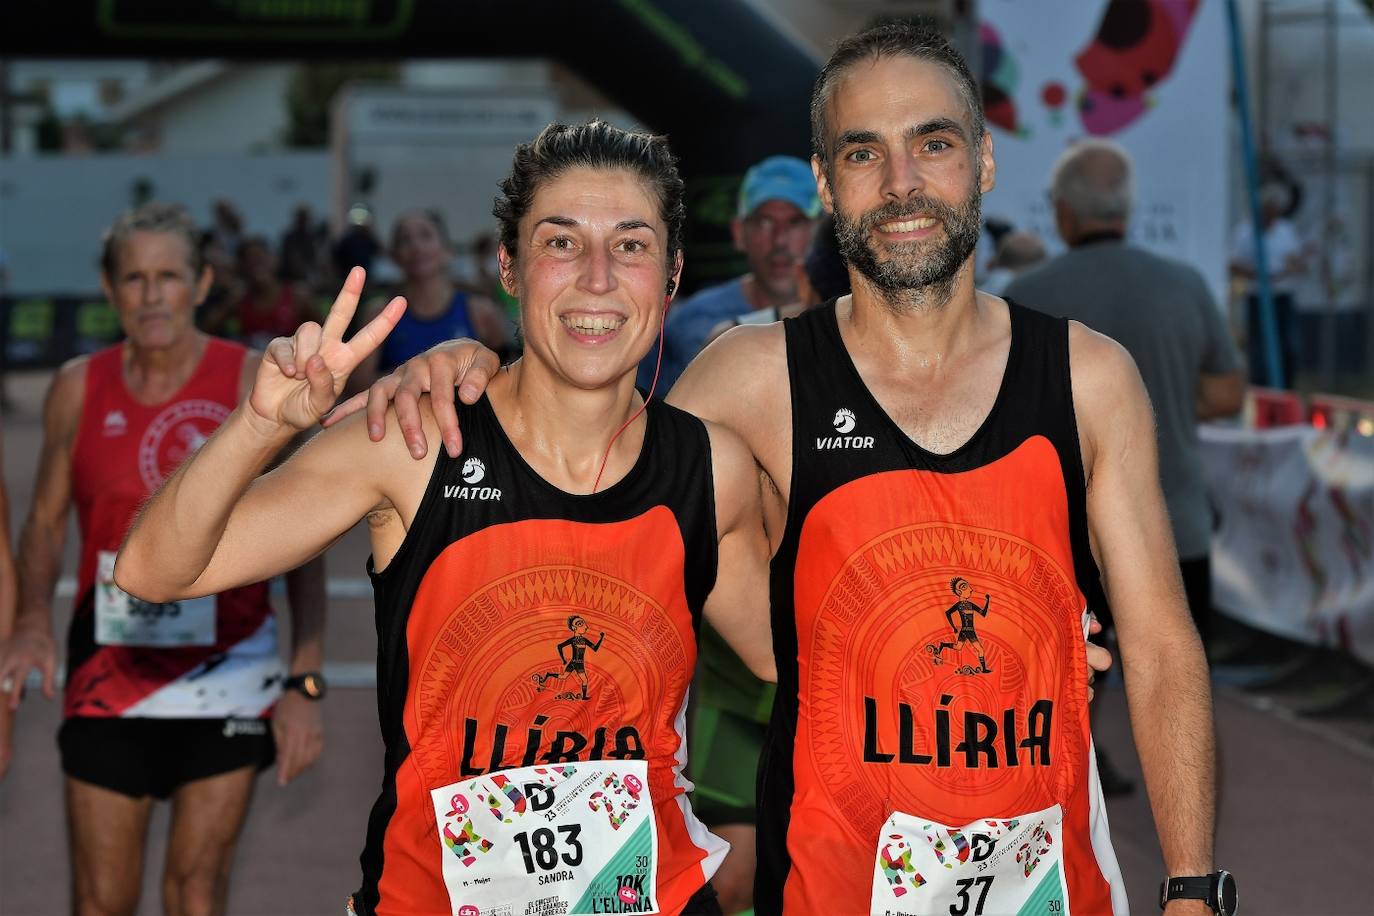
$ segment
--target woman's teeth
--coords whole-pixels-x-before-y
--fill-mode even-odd
[[[579,315],[577,316],[565,316],[560,319],[565,326],[582,333],[597,334],[618,330],[625,323],[626,319],[618,316],[593,316]]]

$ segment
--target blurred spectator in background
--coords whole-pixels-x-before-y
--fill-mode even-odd
[[[494,233],[484,231],[473,238],[470,251],[472,259],[473,277],[477,288],[500,306],[513,326],[518,327],[520,320],[518,300],[506,291],[500,279],[497,251],[498,241]]]
[[[358,266],[371,273],[373,261],[383,248],[372,229],[373,217],[371,211],[364,205],[355,205],[349,210],[347,227],[335,243],[333,249],[333,258],[336,277],[340,283],[353,267]]]
[[[237,264],[243,287],[237,310],[239,339],[250,347],[261,350],[275,337],[294,335],[298,327],[311,317],[312,306],[308,290],[302,286],[282,281],[276,254],[268,240],[260,235],[244,239],[238,250]]]
[[[1205,648],[1208,644],[1211,610],[1210,513],[1197,430],[1198,420],[1233,415],[1241,409],[1245,381],[1228,327],[1202,275],[1192,266],[1155,255],[1124,240],[1133,201],[1131,163],[1124,149],[1109,140],[1082,141],[1062,154],[1053,171],[1051,194],[1057,229],[1070,251],[1012,280],[1005,292],[1007,298],[1047,313],[1077,320],[1120,343],[1135,359],[1156,414],[1161,482],[1173,529],[1187,600]],[[1099,771],[1108,795],[1128,792],[1134,787],[1099,753]],[[1090,605],[1106,627],[1110,627],[1110,612],[1099,587]]]
[[[1014,231],[1003,234],[999,241],[993,258],[989,263],[989,271],[978,287],[985,291],[1000,296],[1013,279],[1030,268],[1046,260],[1047,252],[1041,240],[1033,233],[1026,231]]]
[[[244,222],[236,207],[227,199],[220,199],[214,202],[212,224],[209,231],[217,242],[228,252],[237,252],[243,239]]]
[[[806,277],[819,304],[850,293],[850,282],[847,266],[840,251],[835,233],[833,216],[825,213],[817,223],[805,261]]]
[[[368,388],[377,377],[436,344],[452,338],[469,338],[477,340],[507,359],[513,333],[504,311],[485,295],[460,289],[451,276],[450,267],[454,252],[444,220],[436,210],[418,209],[402,213],[393,224],[389,255],[404,276],[398,294],[406,297],[407,309],[382,346],[360,363],[349,382],[350,391]],[[371,303],[365,322],[380,312],[390,298],[385,296]]]
[[[5,367],[8,357],[6,353],[0,350],[0,412],[9,408],[9,402],[5,377]],[[0,249],[0,300],[3,300],[7,293],[9,276],[7,256],[2,246]],[[0,328],[0,348],[4,348],[9,338],[9,329],[7,325]],[[8,309],[0,305],[0,321],[8,322],[10,318]]]
[[[1293,223],[1283,215],[1288,211],[1291,197],[1289,188],[1278,181],[1270,181],[1262,186],[1259,194],[1263,229],[1262,242],[1270,277],[1284,386],[1293,387],[1299,349],[1298,326],[1295,298],[1297,285],[1307,270],[1304,245]],[[1242,290],[1246,301],[1246,337],[1249,378],[1253,384],[1269,385],[1259,315],[1259,303],[1254,242],[1253,221],[1247,217],[1238,223],[1232,232],[1229,268],[1232,277]]]
[[[210,436],[252,386],[260,358],[237,344],[208,337],[192,326],[193,309],[211,286],[196,227],[181,207],[150,203],[120,217],[105,236],[100,283],[128,338],[123,343],[67,362],[53,377],[44,406],[41,460],[20,542],[21,595],[13,633],[0,641],[0,684],[21,685],[32,669],[42,673],[45,694],[52,698],[58,657],[53,634],[53,597],[63,566],[69,512],[76,509],[80,535],[78,587],[68,638],[60,746],[76,913],[135,913],[142,887],[142,865],[154,798],[172,800],[171,825],[162,885],[164,913],[225,913],[231,863],[257,774],[277,757],[279,785],[311,766],[323,747],[319,707],[308,696],[321,663],[325,598],[323,561],[313,561],[287,575],[292,627],[291,674],[300,676],[283,682],[276,621],[266,582],[172,605],[152,605],[120,591],[113,583],[114,557],[135,514],[186,457]]]
[[[816,222],[811,241],[801,269],[798,291],[798,302],[791,305],[759,309],[718,324],[708,336],[707,344],[730,328],[746,324],[764,324],[799,315],[807,309],[849,293],[850,287],[847,269],[835,238],[833,217],[826,213]]]
[[[202,259],[212,276],[210,288],[196,312],[196,325],[201,331],[214,336],[234,338],[239,336],[238,306],[244,294],[243,284],[238,272],[236,251],[225,248],[217,236],[207,229],[200,237]]]
[[[282,278],[288,283],[299,284],[314,292],[330,285],[331,278],[325,276],[327,231],[322,223],[316,222],[308,205],[300,204],[294,212],[292,223],[282,237],[280,245]]]
[[[7,494],[3,474],[0,474],[0,640],[8,639],[12,634],[17,604],[17,574],[9,531],[9,511]],[[17,705],[23,685],[16,678],[12,677],[0,685],[0,782],[4,779],[12,758],[13,707]],[[0,446],[0,469],[3,469],[3,450]]]
[[[747,170],[740,188],[736,217],[730,225],[735,248],[744,254],[750,270],[744,276],[701,290],[670,312],[664,331],[664,352],[658,390],[666,392],[707,341],[712,331],[721,323],[759,309],[792,305],[801,301],[802,265],[821,206],[809,163],[791,156],[771,156]],[[651,375],[654,351],[645,361]],[[641,387],[645,368],[641,364]]]

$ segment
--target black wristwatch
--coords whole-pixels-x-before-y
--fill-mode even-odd
[[[1238,894],[1234,877],[1224,869],[1209,875],[1190,877],[1171,877],[1160,885],[1160,905],[1162,910],[1171,899],[1203,899],[1217,916],[1235,916],[1238,906]]]
[[[326,695],[326,684],[321,672],[306,672],[288,677],[283,682],[283,688],[296,690],[308,699],[318,701]]]

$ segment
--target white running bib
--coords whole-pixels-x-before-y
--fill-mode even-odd
[[[443,875],[455,916],[510,916],[606,913],[659,913],[656,897],[657,840],[645,760],[600,761],[510,769],[431,790],[441,848]]]
[[[1066,916],[1069,912],[1062,857],[1062,808],[1057,804],[1045,810],[1006,819],[983,819],[955,828],[897,811],[885,823],[879,838],[870,911],[871,916]]]
[[[214,645],[216,635],[216,600],[214,596],[164,604],[153,604],[131,597],[114,584],[115,551],[98,551],[95,587],[95,640],[97,644],[148,647],[173,647]]]

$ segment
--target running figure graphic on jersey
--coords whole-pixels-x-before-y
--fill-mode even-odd
[[[588,648],[598,653],[605,636],[603,631],[594,643],[586,637],[588,626],[584,618],[579,615],[573,615],[568,618],[567,628],[574,634],[557,646],[558,655],[565,665],[563,672],[550,672],[532,675],[537,691],[541,693],[550,680],[564,681],[570,674],[575,676],[581,687],[580,695],[571,691],[558,694],[558,699],[588,699],[588,680],[585,664],[585,653]],[[569,656],[565,656],[564,648],[570,649]]]
[[[973,592],[971,584],[964,577],[955,577],[950,584],[951,590],[959,599],[944,614],[955,634],[954,642],[933,643],[926,646],[926,651],[931,654],[933,663],[937,665],[943,664],[942,652],[949,648],[957,652],[967,645],[977,652],[979,663],[978,669],[967,664],[955,670],[962,674],[990,673],[992,669],[986,663],[984,648],[976,633],[975,624],[975,613],[986,618],[990,604],[990,595],[986,593],[984,605],[980,608],[969,599]],[[955,621],[956,614],[958,619],[957,625]]]

